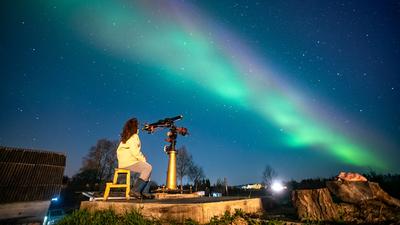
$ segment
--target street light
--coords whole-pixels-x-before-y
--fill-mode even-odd
[[[283,185],[280,181],[274,181],[271,186],[271,190],[274,192],[279,193],[286,189],[287,187]]]

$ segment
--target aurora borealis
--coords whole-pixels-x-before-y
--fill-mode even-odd
[[[67,172],[71,174],[79,169],[82,155],[100,138],[117,139],[123,122],[133,114],[142,122],[150,122],[164,117],[183,114],[185,118],[181,123],[189,128],[191,136],[180,139],[178,143],[186,146],[210,178],[226,177],[234,183],[257,182],[265,164],[271,164],[283,177],[292,178],[335,175],[336,171],[349,170],[363,171],[372,169],[383,172],[398,172],[400,119],[399,114],[399,79],[394,75],[400,72],[394,56],[399,54],[400,35],[395,29],[399,12],[387,15],[392,3],[373,3],[369,4],[337,2],[333,3],[318,3],[309,9],[304,5],[244,1],[240,2],[202,3],[194,1],[121,1],[63,1],[57,2],[43,1],[28,8],[28,3],[6,4],[8,9],[7,34],[2,42],[3,56],[11,55],[5,65],[7,74],[1,78],[3,86],[1,103],[6,110],[1,113],[0,144],[65,151],[69,157]],[[143,150],[154,167],[154,180],[163,180],[166,159],[161,150],[163,137],[161,133],[151,136],[142,133]],[[341,18],[346,21],[363,21],[368,10],[374,10],[381,20],[353,29],[358,23],[345,24],[329,12],[343,13],[352,12],[356,15]],[[362,29],[380,29],[386,32],[353,48],[350,36],[373,38],[374,33]],[[324,29],[324,25],[339,23],[342,30]],[[250,23],[236,19],[247,16],[260,18]],[[329,51],[333,45],[338,52],[351,52],[343,56]],[[368,66],[361,59],[364,55],[372,59]],[[387,61],[382,70],[375,71],[382,60]],[[241,27],[251,27],[252,32],[240,32]],[[316,40],[308,36],[316,32],[321,38]],[[295,16],[303,16],[305,26],[297,20]],[[369,103],[369,111],[357,105]],[[234,172],[235,164],[245,168]],[[291,16],[286,14],[296,9],[298,13]],[[357,55],[361,56],[344,61],[346,57]],[[389,46],[380,44],[386,40]],[[53,124],[51,130],[46,124]],[[313,23],[307,23],[308,17]],[[302,31],[294,33],[292,29]]]

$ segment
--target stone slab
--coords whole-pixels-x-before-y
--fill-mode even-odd
[[[159,200],[161,199],[139,201],[141,200],[125,201],[87,201],[81,202],[80,209],[86,209],[90,211],[113,209],[118,215],[133,210],[138,210],[143,215],[148,218],[155,218],[163,221],[170,220],[182,222],[186,219],[192,219],[202,224],[207,223],[215,216],[220,216],[227,212],[234,213],[237,208],[247,213],[257,213],[263,211],[262,198],[250,198],[228,197],[215,198],[205,197],[200,198],[186,199],[173,199]]]

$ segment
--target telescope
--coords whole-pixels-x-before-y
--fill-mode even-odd
[[[164,147],[164,151],[166,152],[169,157],[168,167],[167,174],[167,189],[174,192],[177,188],[176,183],[176,155],[177,153],[175,149],[177,136],[180,135],[184,136],[188,134],[187,128],[183,127],[176,127],[174,122],[180,120],[184,117],[182,115],[178,115],[178,116],[162,119],[150,124],[145,124],[142,130],[147,131],[149,134],[154,133],[157,128],[169,128],[169,131],[167,133],[167,137],[166,141],[170,143],[169,145]]]
[[[171,128],[174,126],[174,122],[179,120],[183,118],[183,116],[181,115],[173,117],[162,119],[157,121],[157,122],[149,124],[145,124],[143,128],[141,128],[149,133],[149,134],[154,132],[156,128],[160,127],[163,128]]]

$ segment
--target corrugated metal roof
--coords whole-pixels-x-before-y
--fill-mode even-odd
[[[0,147],[0,203],[5,203],[23,201],[30,201],[49,200],[53,197],[58,195],[61,189],[62,181],[66,160],[65,154],[39,150],[5,147]]]

